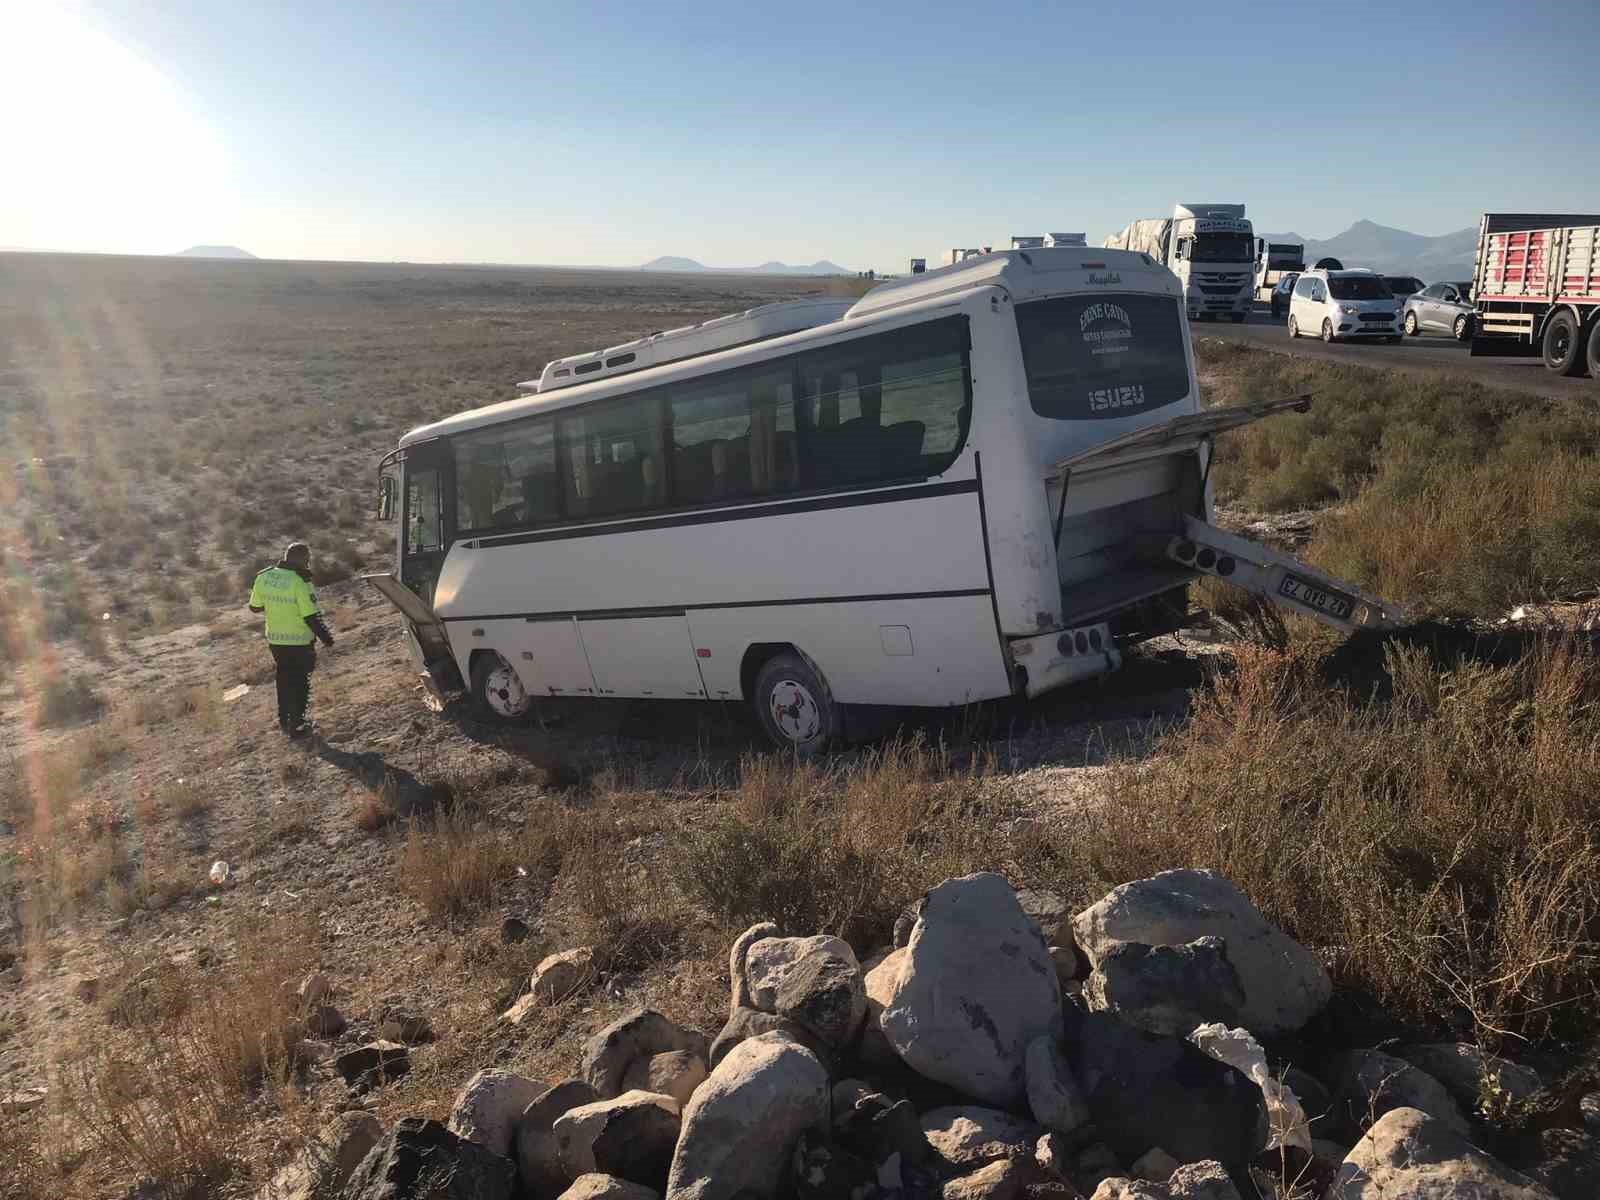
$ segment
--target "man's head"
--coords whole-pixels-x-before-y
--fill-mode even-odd
[[[297,570],[308,570],[311,562],[311,552],[309,546],[305,543],[296,541],[289,544],[283,553],[282,560],[282,565]]]

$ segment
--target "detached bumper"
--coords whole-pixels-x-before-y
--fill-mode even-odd
[[[1100,623],[1030,637],[1010,639],[1008,643],[1013,662],[1026,673],[1025,694],[1030,698],[1062,686],[1112,673],[1122,665],[1122,655],[1115,645],[1108,624]]]

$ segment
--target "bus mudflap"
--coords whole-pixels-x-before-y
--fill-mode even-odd
[[[1183,533],[1170,539],[1166,552],[1172,560],[1236,586],[1288,610],[1305,615],[1348,634],[1363,630],[1387,632],[1410,622],[1404,610],[1288,555],[1226,532],[1195,517],[1185,517]]]

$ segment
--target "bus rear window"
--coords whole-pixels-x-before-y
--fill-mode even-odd
[[[1016,314],[1031,408],[1041,416],[1062,420],[1115,419],[1162,407],[1188,395],[1189,379],[1179,307],[1174,298],[1125,294],[1094,294],[1017,304]]]

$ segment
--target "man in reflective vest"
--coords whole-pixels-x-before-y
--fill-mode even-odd
[[[310,676],[316,665],[314,638],[331,648],[334,640],[321,614],[311,583],[309,546],[297,541],[287,547],[280,562],[256,575],[249,599],[250,611],[265,614],[265,636],[275,663],[279,729],[295,739],[309,735],[313,728],[305,716],[310,697]]]

